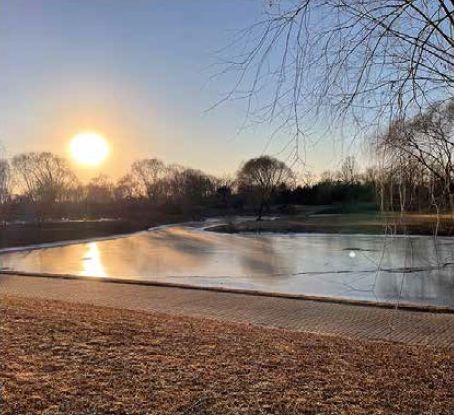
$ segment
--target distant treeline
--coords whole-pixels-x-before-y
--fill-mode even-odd
[[[198,170],[177,165],[167,165],[157,159],[145,159],[134,162],[127,174],[116,181],[105,175],[99,175],[85,184],[80,183],[63,159],[48,152],[20,154],[10,161],[0,160],[0,191],[1,217],[3,221],[38,221],[67,218],[74,219],[125,218],[145,222],[159,222],[163,217],[194,218],[206,215],[243,214],[255,214],[259,217],[268,212],[291,213],[294,205],[337,205],[350,209],[361,208],[378,209],[385,196],[382,192],[395,191],[394,198],[398,196],[400,183],[388,176],[385,183],[376,179],[384,174],[375,169],[368,169],[365,173],[359,170],[354,158],[350,157],[345,160],[339,171],[323,173],[318,181],[306,184],[299,184],[293,171],[283,162],[268,156],[252,159],[242,165],[235,177],[218,178]],[[387,208],[399,208],[401,204],[387,200]],[[430,210],[430,204],[416,207]]]
[[[79,181],[64,159],[48,152],[18,154],[10,160],[0,160],[0,213],[2,222],[15,220],[38,221],[67,218],[72,219],[121,218],[155,222],[164,215],[182,218],[199,217],[203,215],[254,213],[260,218],[264,213],[272,211],[291,212],[293,205],[325,205],[364,206],[391,211],[454,212],[454,206],[454,102],[449,102],[406,122],[395,122],[378,137],[377,162],[375,167],[361,171],[353,157],[347,157],[338,171],[323,173],[319,179],[302,185],[294,171],[282,161],[269,156],[254,158],[242,164],[234,177],[215,177],[199,170],[176,165],[168,165],[157,159],[145,159],[134,162],[126,175],[115,181],[107,176],[101,175],[84,184]]]
[[[303,186],[298,185],[295,173],[283,162],[268,156],[251,159],[241,166],[235,177],[218,178],[198,170],[177,165],[167,165],[159,159],[145,159],[134,162],[126,175],[115,181],[106,175],[99,175],[85,184],[81,183],[64,159],[48,152],[19,154],[10,160],[0,160],[0,192],[1,214],[3,221],[23,220],[36,221],[65,218],[70,219],[123,218],[142,220],[168,215],[183,217],[196,217],[208,214],[230,214],[246,212],[260,216],[273,209],[288,210],[290,205],[305,204],[324,204],[362,202],[375,202],[375,191],[372,183],[366,182],[356,170],[356,164],[353,158],[347,159],[339,173],[325,173],[318,183]]]

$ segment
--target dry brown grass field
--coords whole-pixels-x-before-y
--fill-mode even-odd
[[[1,303],[1,367],[0,378],[3,385],[1,411],[3,415],[48,414],[271,414],[452,414],[454,410],[454,355],[452,349],[361,341],[207,320],[137,312],[49,301],[3,297]]]

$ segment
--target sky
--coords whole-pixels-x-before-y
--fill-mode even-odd
[[[167,163],[177,163],[204,170],[214,175],[233,174],[244,160],[261,155],[274,128],[270,125],[249,123],[244,128],[245,102],[229,101],[210,110],[213,105],[225,96],[232,87],[231,80],[215,76],[221,71],[219,51],[228,44],[239,30],[249,26],[259,18],[265,2],[260,0],[9,0],[0,2],[0,141],[4,158],[21,152],[50,151],[67,158],[70,139],[80,131],[91,130],[99,132],[108,140],[111,150],[108,158],[101,166],[86,168],[72,162],[74,170],[84,179],[103,173],[119,178],[136,158],[159,157]],[[305,156],[308,169],[317,173],[328,168],[336,168],[343,153],[327,138],[309,149]],[[272,156],[280,153],[288,137],[278,135],[267,150]]]

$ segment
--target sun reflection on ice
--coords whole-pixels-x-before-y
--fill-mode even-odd
[[[87,250],[83,258],[83,269],[82,274],[86,276],[90,276],[105,277],[106,275],[102,262],[100,252],[98,246],[96,242],[91,242],[87,244]]]

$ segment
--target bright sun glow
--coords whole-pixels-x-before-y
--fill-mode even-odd
[[[89,165],[97,165],[104,161],[109,152],[109,147],[104,137],[97,133],[91,132],[84,132],[78,134],[71,140],[70,149],[72,157],[79,163]]]

